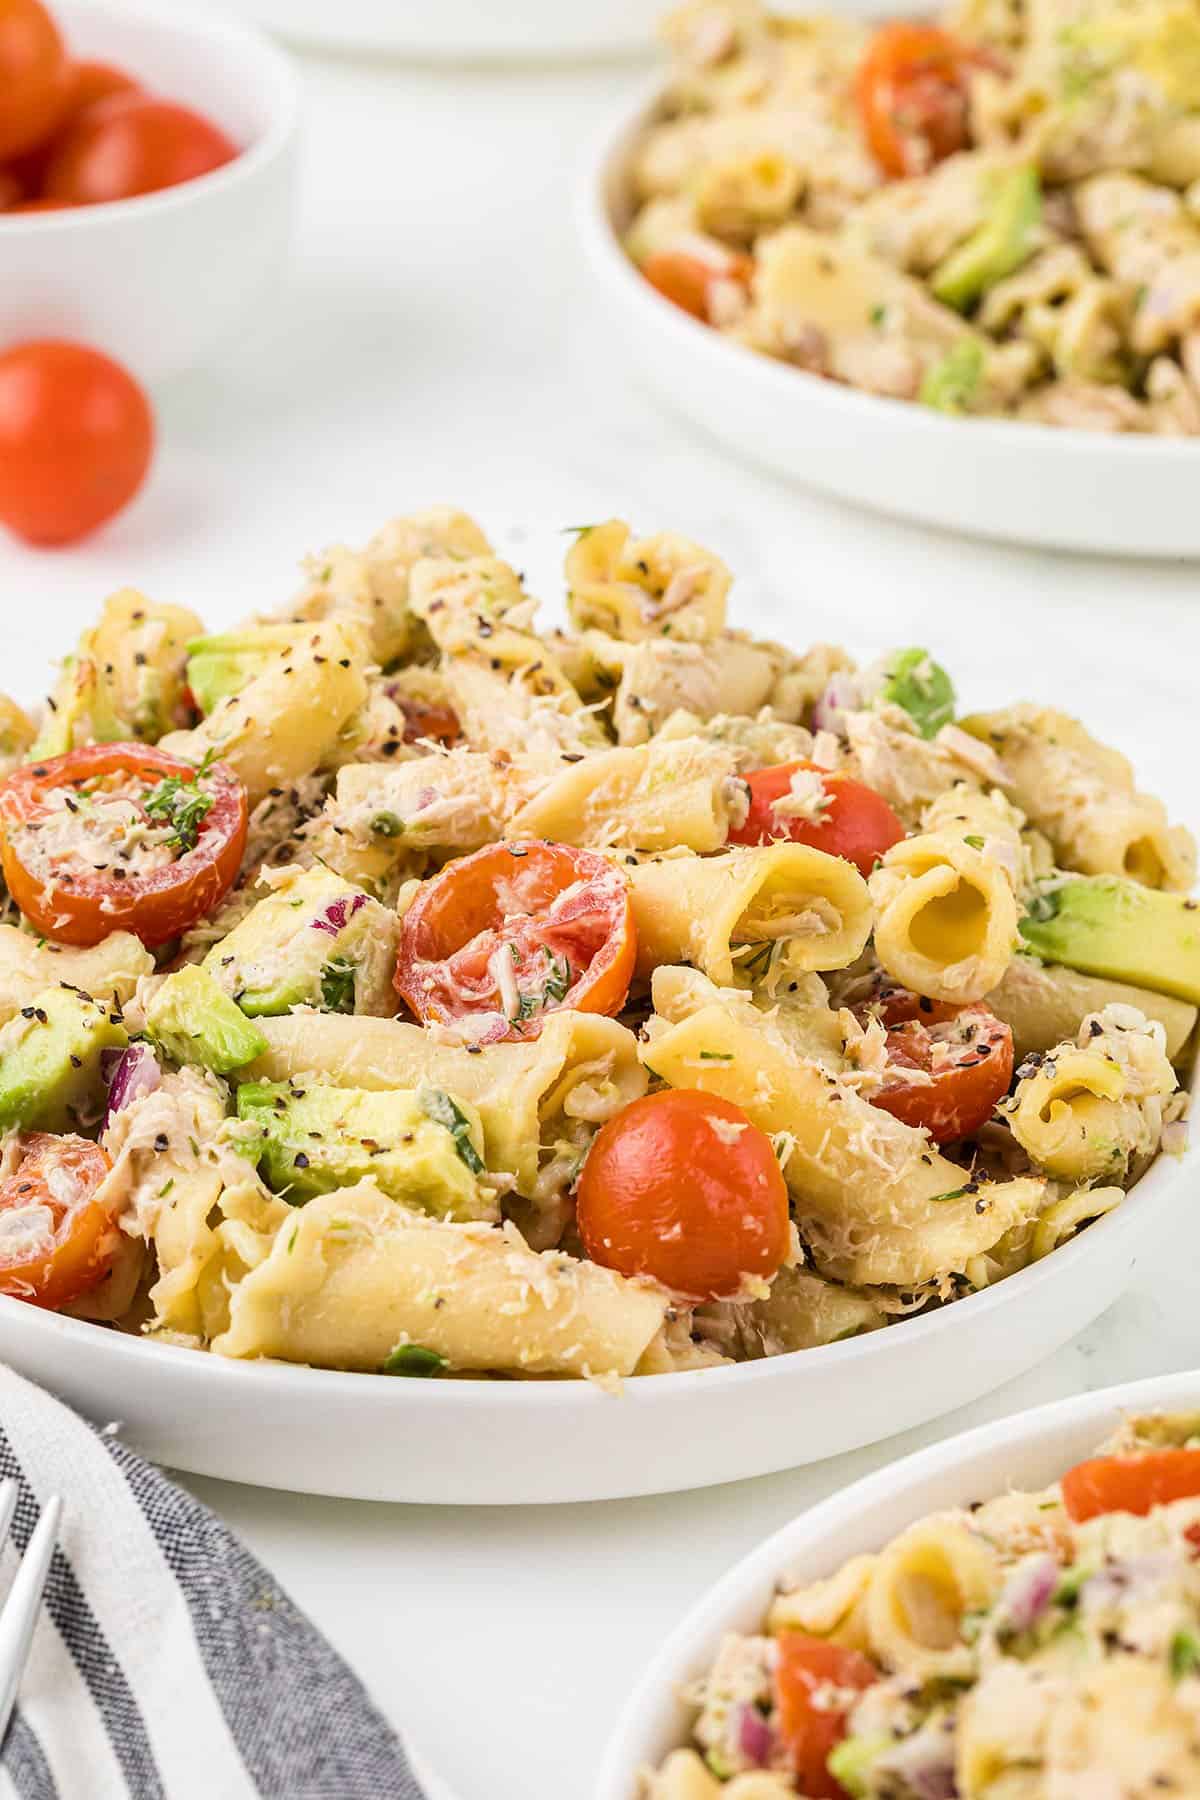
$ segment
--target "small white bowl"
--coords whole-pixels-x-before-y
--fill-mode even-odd
[[[680,1690],[705,1674],[726,1632],[758,1632],[781,1575],[808,1582],[830,1575],[849,1557],[875,1550],[902,1529],[929,1512],[988,1498],[1012,1487],[1032,1490],[1051,1484],[1074,1463],[1088,1456],[1130,1412],[1193,1410],[1200,1404],[1200,1371],[1157,1377],[1074,1397],[973,1430],[886,1467],[812,1508],[770,1537],[722,1578],[690,1612],[643,1674],[616,1727],[601,1768],[594,1800],[637,1800],[639,1767],[658,1764],[671,1750],[685,1744],[693,1712],[680,1700]]]
[[[696,321],[653,289],[626,255],[620,236],[631,215],[629,163],[638,138],[659,113],[659,85],[607,135],[585,173],[577,214],[582,241],[613,334],[649,386],[670,406],[726,449],[797,482],[893,515],[970,534],[1077,551],[1161,557],[1200,557],[1200,510],[1194,502],[1200,471],[1200,440],[1084,432],[1006,420],[945,418],[916,403],[876,397],[775,361]]]
[[[111,204],[43,213],[0,215],[0,346],[46,336],[78,340],[110,354],[146,383],[159,380],[202,361],[245,317],[283,264],[289,232],[298,136],[298,85],[286,57],[254,31],[219,17],[128,8],[101,0],[55,0],[55,12],[73,54],[117,62],[153,91],[210,115],[243,150],[234,162],[204,177],[157,193]]]

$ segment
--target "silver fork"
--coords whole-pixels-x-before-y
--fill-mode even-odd
[[[0,1742],[6,1732],[28,1656],[57,1539],[62,1510],[62,1499],[55,1494],[46,1500],[0,1615]],[[18,1484],[10,1478],[0,1482],[0,1547],[6,1542],[18,1498]]]

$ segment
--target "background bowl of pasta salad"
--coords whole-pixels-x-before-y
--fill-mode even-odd
[[[761,42],[765,12],[713,7],[708,34],[681,8],[672,80],[659,80],[597,147],[579,193],[579,231],[606,318],[641,375],[665,402],[735,454],[817,489],[899,516],[974,534],[1075,550],[1158,556],[1200,555],[1200,527],[1190,506],[1199,415],[1187,368],[1190,312],[1180,312],[1180,254],[1195,232],[1175,164],[1155,184],[1140,150],[1111,147],[1108,112],[1099,113],[1104,149],[1025,150],[1004,108],[1044,79],[1025,44],[978,53],[1017,72],[1012,82],[985,71],[1004,95],[1000,148],[980,141],[919,176],[883,180],[854,115],[855,83],[871,51],[869,8],[813,7],[812,41],[797,28]],[[1159,69],[1161,39],[1153,7],[1137,52]],[[1157,248],[1112,243],[1131,216]],[[946,10],[955,30],[988,30],[967,6]],[[1047,77],[1073,93],[1074,64]],[[1174,108],[1171,128],[1190,132],[1192,113]],[[1012,226],[997,261],[987,261],[997,233]],[[1158,252],[1160,232],[1181,238]],[[1052,116],[1072,117],[1068,98]]]
[[[1131,1418],[1170,1414],[1196,1417],[1200,1380],[1195,1373],[1181,1373],[1086,1393],[973,1430],[886,1467],[812,1508],[760,1544],[700,1599],[643,1673],[615,1730],[595,1788],[595,1800],[643,1800],[647,1792],[674,1800],[705,1800],[718,1784],[690,1765],[654,1788],[643,1775],[688,1743],[698,1708],[684,1696],[708,1673],[727,1634],[757,1635],[783,1581],[789,1592],[829,1579],[852,1559],[872,1555],[928,1515],[977,1506],[1014,1492],[1034,1495],[1089,1458]],[[763,1800],[792,1791],[786,1776],[746,1776],[743,1784],[761,1781]]]

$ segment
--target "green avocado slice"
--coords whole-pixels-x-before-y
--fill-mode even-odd
[[[227,1074],[264,1054],[268,1046],[265,1037],[204,968],[191,964],[167,976],[145,1010],[148,1033],[169,1057],[181,1064],[199,1064],[219,1074]]]
[[[989,213],[984,222],[937,267],[930,278],[931,291],[940,302],[964,313],[990,288],[1020,267],[1032,253],[1042,213],[1041,187],[1037,169],[1029,164],[1010,170],[997,179]]]
[[[1059,963],[1089,974],[1103,976],[1200,1004],[1200,902],[1181,895],[1148,888],[1116,876],[1066,878],[1044,888],[1032,901],[1018,929],[1027,949],[1045,961]]]

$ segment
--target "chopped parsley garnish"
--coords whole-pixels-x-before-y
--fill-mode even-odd
[[[972,1190],[969,1186],[965,1185],[956,1189],[930,1197],[931,1203],[938,1203],[951,1201],[962,1197]]]
[[[703,1061],[730,1062],[734,1060],[733,1053],[701,1049],[699,1053],[699,1059]]]
[[[355,1001],[356,966],[342,958],[333,958],[322,967],[320,978],[322,1004],[325,1009],[337,1013],[353,1012]]]
[[[198,769],[196,777],[188,780],[175,776],[165,777],[147,793],[142,803],[146,816],[173,828],[165,841],[167,846],[174,845],[185,852],[195,848],[201,825],[214,805],[214,797],[198,788],[198,778],[202,771]]]
[[[427,1116],[448,1131],[453,1139],[457,1154],[474,1175],[483,1174],[485,1166],[471,1139],[469,1121],[457,1103],[445,1091],[430,1087],[422,1087],[418,1096],[420,1106]]]
[[[571,964],[566,956],[558,957],[547,947],[542,946],[543,953],[549,964],[549,970],[541,990],[520,994],[515,1021],[519,1022],[547,1009],[553,1003],[560,1003],[568,995],[572,982]],[[514,961],[519,960],[514,947]]]
[[[971,834],[965,837],[964,842],[969,846],[975,849],[982,851],[985,845],[985,839],[981,836]]]
[[[447,1366],[446,1360],[437,1352],[416,1344],[401,1344],[392,1350],[383,1363],[381,1372],[390,1375],[427,1378],[434,1375]]]

